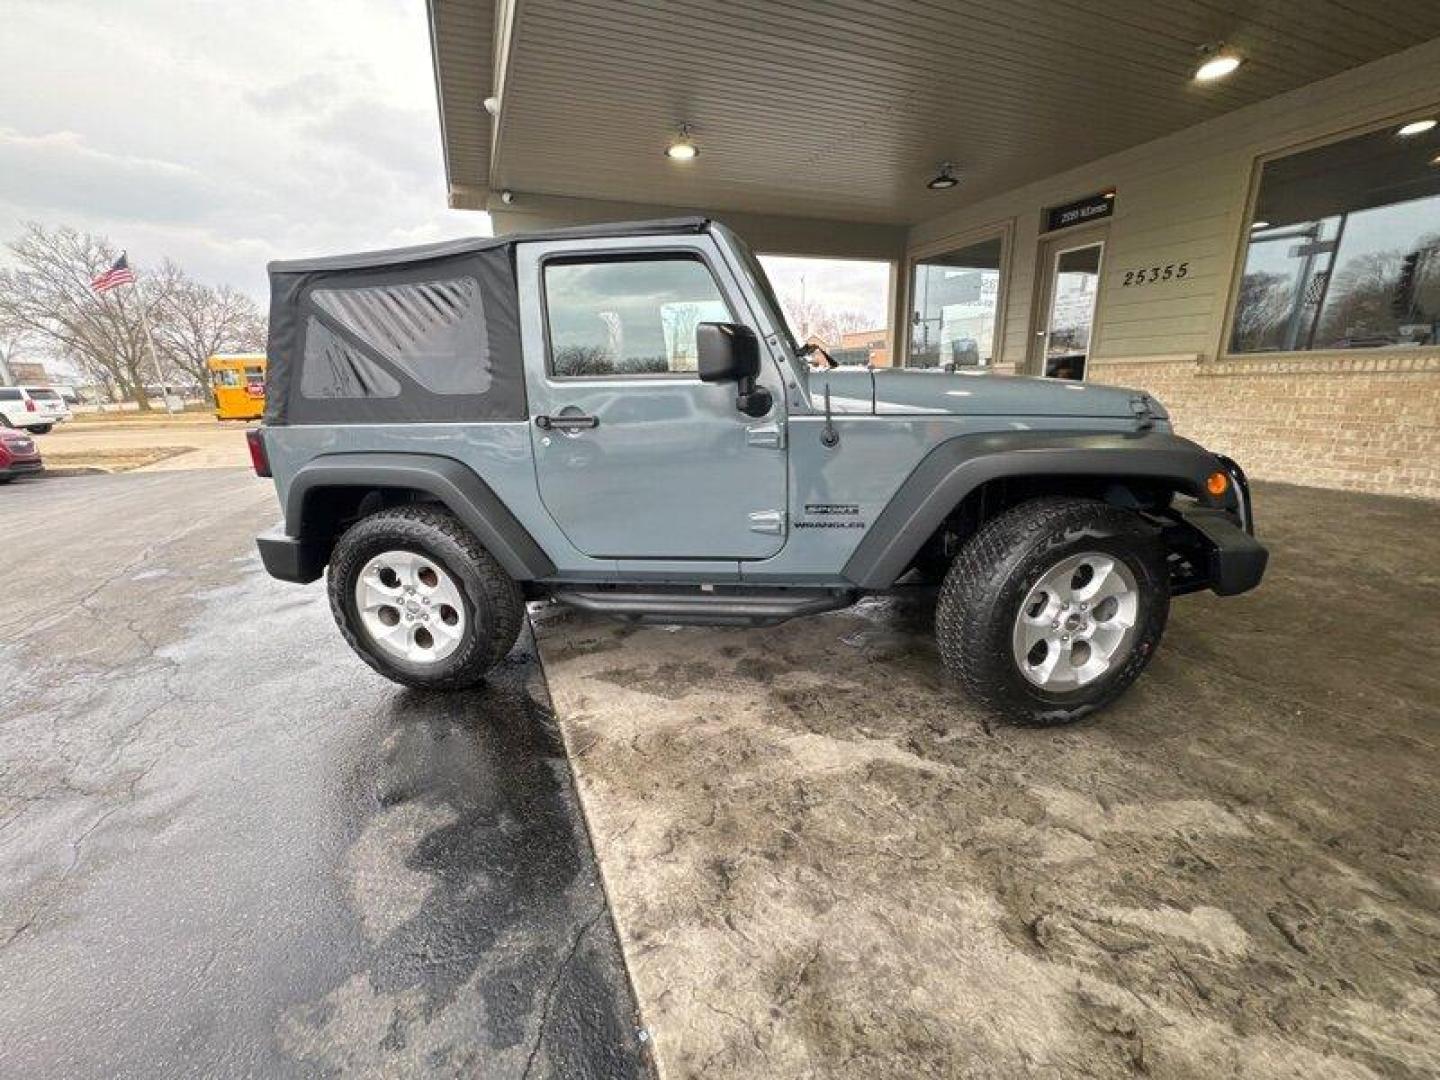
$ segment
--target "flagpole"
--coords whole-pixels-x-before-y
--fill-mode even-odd
[[[155,372],[160,384],[167,413],[173,415],[175,411],[153,341],[148,314],[148,306],[144,297],[140,282],[140,277],[137,271],[134,283],[137,293],[142,325]]]

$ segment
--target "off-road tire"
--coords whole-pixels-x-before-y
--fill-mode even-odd
[[[28,430],[33,433],[38,434],[49,434],[54,426],[51,424],[41,424],[30,427]]]
[[[1135,513],[1094,500],[1047,496],[1021,503],[983,525],[958,553],[941,587],[936,610],[936,638],[943,663],[980,705],[1010,721],[1034,726],[1070,723],[1107,705],[1123,693],[1141,673],[1159,645],[1168,616],[1169,594],[1166,553],[1157,531]],[[1027,680],[1013,656],[1012,635],[1019,606],[1045,572],[1067,557],[1095,550],[1123,560],[1135,578],[1139,594],[1135,634],[1128,653],[1092,683],[1064,692],[1048,691]]]
[[[518,586],[494,558],[448,510],[430,505],[410,505],[379,511],[356,522],[336,542],[328,568],[327,587],[332,613],[343,636],[360,658],[380,674],[400,684],[421,689],[451,690],[476,685],[507,655],[517,639],[524,617],[524,603]],[[355,605],[355,579],[372,557],[396,549],[417,552],[436,562],[458,582],[466,605],[465,638],[455,651],[440,662],[417,664],[389,656],[372,645]]]

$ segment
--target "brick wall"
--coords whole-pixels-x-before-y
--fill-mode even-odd
[[[1093,381],[1145,389],[1166,405],[1177,432],[1238,460],[1252,477],[1319,486],[1440,499],[1440,353],[1427,350],[1413,354],[1206,361],[1170,358],[1092,359],[1089,376]]]

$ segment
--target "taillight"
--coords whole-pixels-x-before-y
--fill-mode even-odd
[[[34,412],[38,410],[34,400],[27,398],[25,402],[26,410],[28,412]]]
[[[267,478],[272,476],[268,455],[264,442],[264,430],[262,426],[246,429],[246,438],[253,469],[257,476]]]

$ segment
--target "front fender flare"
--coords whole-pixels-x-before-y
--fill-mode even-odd
[[[1159,480],[1210,505],[1204,482],[1210,473],[1223,468],[1218,458],[1193,442],[1167,432],[1151,431],[1132,433],[1110,432],[1069,433],[1013,431],[956,436],[935,446],[902,483],[846,563],[843,572],[847,579],[864,590],[886,590],[905,571],[926,541],[969,493],[988,481],[1006,477],[1061,476]]]
[[[450,509],[517,582],[554,575],[555,565],[518,520],[475,471],[457,459],[431,454],[363,452],[320,455],[295,472],[288,486],[284,508],[286,534],[298,540],[305,540],[307,502],[316,491],[339,487],[416,490],[433,497]]]

